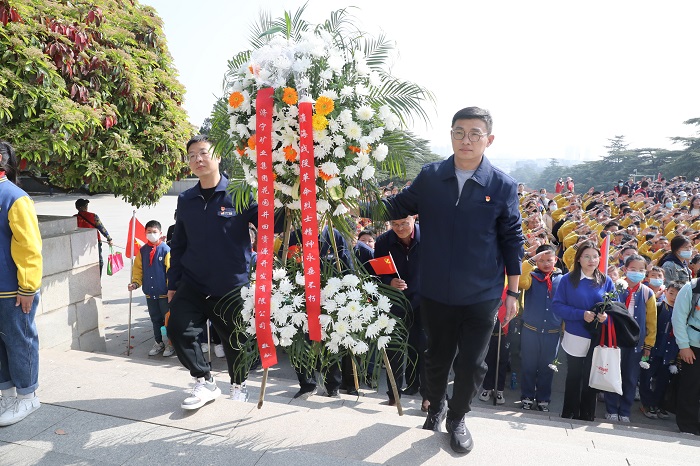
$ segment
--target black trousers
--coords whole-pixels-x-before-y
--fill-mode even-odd
[[[696,435],[700,435],[700,422],[699,418],[700,398],[700,348],[690,346],[695,355],[695,361],[691,364],[682,363],[678,388],[676,412],[676,422],[681,432],[688,432]]]
[[[409,346],[406,355],[402,352],[388,349],[386,351],[398,390],[401,390],[405,379],[406,385],[406,389],[414,388],[419,389],[420,394],[425,398],[425,370],[424,355],[427,344],[427,339],[421,318],[420,307],[413,310],[413,320],[408,329],[408,336],[407,341]],[[402,309],[392,309],[392,314],[400,319],[405,320],[406,316],[406,311]],[[387,374],[387,383],[389,400],[394,398],[393,393]]]
[[[561,417],[564,418],[570,418],[588,421],[593,421],[595,416],[596,400],[596,395],[598,391],[589,386],[589,378],[591,369],[592,355],[595,345],[591,344],[588,353],[585,357],[576,357],[567,354],[567,372],[565,386],[564,400]]]
[[[235,371],[241,351],[232,346],[230,336],[234,330],[231,313],[227,313],[225,320],[213,311],[220,298],[208,297],[199,291],[189,283],[181,282],[170,304],[170,315],[167,328],[167,332],[179,360],[190,372],[193,377],[208,377],[210,373],[210,364],[206,359],[197,340],[198,336],[206,330],[206,319],[210,320],[215,331],[224,336],[222,343],[232,384],[240,384],[246,380],[248,373],[248,369]]]
[[[460,355],[453,368],[455,373],[453,393],[449,401],[449,417],[453,419],[462,416],[471,410],[471,403],[481,384],[487,371],[485,360],[500,301],[499,299],[461,306],[451,306],[424,298],[421,303],[422,318],[427,337],[427,350],[425,354],[426,397],[430,402],[431,407],[439,407],[446,395],[449,372],[458,350]]]

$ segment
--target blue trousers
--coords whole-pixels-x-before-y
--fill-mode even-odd
[[[637,352],[632,348],[621,348],[621,374],[623,395],[611,392],[605,392],[605,401],[607,413],[630,417],[631,407],[633,403],[637,384],[639,380],[640,372],[641,368],[639,364],[642,356],[642,351]]]
[[[16,297],[0,299],[0,390],[9,389],[15,387],[19,395],[27,395],[33,393],[38,388],[39,347],[37,329],[35,323],[35,316],[40,298],[39,292],[34,297],[31,312],[25,315],[20,306],[16,306]]]
[[[523,326],[521,334],[521,399],[527,398],[541,402],[550,402],[554,371],[548,367],[557,357],[559,338],[559,333],[538,333]]]
[[[168,311],[169,307],[167,298],[153,298],[147,297],[147,305],[150,318],[153,326],[153,330],[155,341],[162,344],[162,339],[161,328],[165,322],[165,316]]]
[[[639,387],[641,404],[646,407],[659,407],[664,397],[666,389],[670,381],[669,365],[663,364],[663,356],[652,357],[649,362],[651,368],[644,370],[640,370]],[[652,378],[656,380],[652,390],[651,383]]]

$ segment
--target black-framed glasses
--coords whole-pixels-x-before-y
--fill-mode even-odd
[[[211,155],[209,151],[205,149],[201,149],[198,153],[192,153],[188,154],[189,160],[192,162],[197,160],[197,158],[201,158],[203,160],[207,160],[211,158]]]
[[[470,142],[478,142],[482,138],[488,136],[488,133],[483,133],[479,131],[472,131],[466,132],[461,129],[454,129],[450,131],[453,139],[458,140],[463,140],[466,136]]]

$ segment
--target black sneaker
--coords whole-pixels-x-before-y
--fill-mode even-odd
[[[665,410],[661,408],[656,408],[657,417],[660,419],[666,419],[670,417],[669,413]]]
[[[451,434],[450,445],[453,451],[464,454],[468,453],[473,449],[474,443],[471,435],[465,424],[465,417],[464,415],[458,418],[446,420],[446,426],[447,432]]]
[[[439,409],[433,409],[432,406],[428,409],[428,414],[424,423],[423,429],[427,430],[431,430],[437,432],[442,432],[442,423],[445,419],[447,412],[447,408],[445,403],[443,402]]]
[[[317,388],[315,387],[310,390],[306,390],[300,389],[293,397],[293,399],[307,400],[309,397],[317,393]]]
[[[340,394],[338,389],[327,390],[327,396],[333,398],[340,398]]]

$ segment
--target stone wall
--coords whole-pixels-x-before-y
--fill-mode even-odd
[[[95,229],[78,229],[74,217],[43,216],[39,215],[39,223],[43,244],[43,274],[40,305],[37,311],[36,322],[38,328],[40,348],[72,349],[86,351],[105,351],[106,347],[104,335],[102,296],[99,268],[97,237]]]

